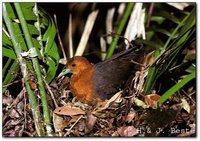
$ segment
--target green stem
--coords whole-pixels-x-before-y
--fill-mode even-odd
[[[48,105],[47,101],[45,88],[42,76],[41,69],[39,64],[38,59],[37,57],[32,57],[31,59],[37,76],[39,91],[41,95],[42,109],[43,107],[44,121],[45,123],[48,136],[52,136],[52,130],[50,117]],[[24,33],[26,42],[27,42],[27,47],[28,45],[29,50],[34,48],[30,34],[23,12],[19,3],[14,3],[15,9],[16,7],[17,14],[19,18],[22,28],[22,29]]]
[[[113,39],[111,44],[108,50],[106,57],[106,59],[110,58],[113,54],[119,39],[119,34],[120,36],[126,24],[130,14],[131,14],[132,8],[133,10],[134,3],[128,3],[126,10],[121,21],[119,25],[119,27],[116,34],[118,35]]]
[[[15,32],[13,24],[9,16],[7,8],[5,3],[3,3],[3,17],[10,35],[11,39],[16,55],[19,62],[22,74],[25,81],[25,84],[29,98],[30,103],[31,105],[34,121],[35,126],[38,136],[44,136],[44,129],[42,124],[40,120],[40,113],[38,107],[36,96],[30,87],[30,80],[27,69],[26,62],[25,64],[24,60],[21,55],[22,50],[21,49],[21,44],[19,42]]]

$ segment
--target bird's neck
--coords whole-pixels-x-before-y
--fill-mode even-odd
[[[80,67],[76,70],[73,72],[73,76],[79,76],[85,74],[87,75],[88,74],[92,72],[93,68],[92,64],[88,63],[90,64],[84,65]]]

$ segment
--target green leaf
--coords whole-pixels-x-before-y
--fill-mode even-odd
[[[42,41],[45,42],[44,49],[44,56],[46,56],[48,60],[47,63],[48,66],[46,80],[48,83],[52,81],[51,80],[55,77],[58,66],[59,61],[60,57],[59,55],[58,48],[55,42],[56,33],[56,29],[53,21],[44,11],[42,15],[44,18],[42,19],[48,19],[48,27],[45,32],[43,36],[42,37]],[[45,24],[47,24],[46,22]],[[55,62],[52,62],[53,61]]]
[[[53,21],[50,22],[52,23],[49,23],[48,29],[46,31],[43,37],[43,40],[46,41],[45,48],[45,53],[48,54],[48,53],[51,49],[53,42],[54,44],[54,39],[56,34],[56,30],[55,27],[53,23]]]
[[[161,106],[170,96],[171,96],[176,92],[179,90],[185,85],[189,82],[196,77],[196,73],[194,70],[192,73],[188,75],[175,85],[172,87],[161,96],[158,101]]]
[[[10,68],[7,73],[7,74],[3,80],[3,84],[2,93],[4,93],[8,86],[8,84],[10,84],[14,79],[16,75],[16,74],[19,70],[19,66],[17,60],[15,60],[12,64]],[[7,65],[5,65],[6,69],[8,68]],[[5,71],[5,68],[2,69]],[[9,64],[10,66],[10,63]]]
[[[11,19],[16,19],[17,18],[16,14],[13,10],[13,4],[11,5],[10,3],[6,3],[6,7],[8,12]]]
[[[166,11],[162,11],[158,13],[157,14],[157,15],[165,18],[168,19],[177,24],[180,24],[180,22],[178,18],[177,18],[173,15]]]
[[[156,78],[156,73],[157,69],[156,71],[157,68],[155,66],[151,66],[149,69],[146,82],[145,81],[144,89],[144,93],[147,94],[148,94],[150,90],[151,90],[154,85],[156,81],[155,82]],[[159,51],[155,51],[154,55],[155,59],[159,54]]]
[[[154,28],[153,31],[161,33],[167,36],[171,36],[171,34],[168,30],[159,28]]]
[[[158,23],[158,24],[162,24],[164,22],[165,18],[160,16],[152,16],[151,19],[151,21],[154,21]]]
[[[2,32],[2,35],[3,45],[8,46],[12,46],[12,43],[9,38],[5,33],[6,32]]]
[[[31,35],[39,35],[39,32],[35,26],[31,24],[28,24],[28,28]]]
[[[20,5],[21,5],[24,16],[27,21],[32,20],[36,20],[36,16],[33,11],[33,7],[35,6],[35,3],[29,2],[21,2]]]
[[[180,32],[180,34],[185,33],[187,30],[188,32],[188,28],[189,29],[196,24],[196,8],[192,8],[194,9],[189,13],[191,14],[188,14],[188,16],[187,20],[186,20],[184,25]]]
[[[36,5],[33,3],[26,2],[24,3],[20,3],[26,21],[28,26],[29,31],[32,37],[33,46],[34,46],[37,52],[38,58],[45,62],[42,62],[49,66],[48,67],[44,67],[42,68],[47,68],[46,73],[47,71],[47,76],[46,76],[48,84],[51,80],[55,77],[58,66],[59,59],[60,59],[58,50],[57,46],[55,42],[56,33],[56,29],[52,19],[49,16],[44,10],[40,9],[40,11],[36,11],[41,15],[36,15],[34,9]],[[3,57],[8,57],[8,62],[4,63],[5,68],[3,68],[4,76],[3,84],[6,85],[12,82],[14,78],[14,74],[12,73],[6,73],[8,69],[12,69],[9,67],[14,66],[19,68],[17,61],[11,61],[12,59],[17,60],[16,55],[11,41],[7,35],[5,33],[6,29],[7,30],[3,24],[4,30],[2,33],[2,38],[3,44],[2,53]],[[23,52],[28,51],[28,49],[26,43],[24,39],[24,35],[22,31],[21,25],[15,12],[14,8],[13,3],[6,3],[7,10],[9,11],[9,15],[10,17],[15,30],[15,34]],[[34,74],[34,70],[31,62],[27,61],[27,65],[31,73]],[[42,54],[44,49],[45,53],[46,54],[42,56],[47,58],[42,58],[41,52]],[[35,24],[38,23],[40,29],[41,28],[43,29],[42,30],[37,28]],[[4,91],[6,88],[5,86]],[[7,33],[9,33],[8,30]]]
[[[2,52],[3,57],[7,57],[12,59],[16,59],[16,55],[13,49],[11,48],[9,48],[3,47]]]
[[[154,49],[158,49],[162,48],[162,45],[161,45],[156,42],[156,43],[153,41],[141,40],[137,40],[140,42],[148,46],[153,48]]]
[[[49,84],[54,77],[55,77],[58,65],[58,61],[60,57],[59,56],[57,53],[58,52],[56,44],[54,43],[52,46],[50,51],[48,52],[49,54],[47,58],[47,63],[49,67],[47,70],[47,73],[46,80]]]
[[[157,68],[153,67],[149,69],[147,78],[146,82],[144,86],[144,93],[147,94],[148,94],[148,93],[152,88],[154,86],[155,82],[154,79],[155,81],[155,74],[156,76],[155,69]]]
[[[8,66],[10,66],[12,59],[9,58],[6,62],[4,66],[3,65],[2,76],[4,79],[5,75],[5,74],[8,68]]]
[[[48,57],[47,62],[48,66],[49,66],[46,77],[46,81],[49,83],[54,77],[56,73],[57,68],[57,64],[50,58],[52,57]]]
[[[145,94],[148,94],[149,92],[153,87],[156,82],[157,79],[171,67],[174,65],[177,59],[183,50],[188,47],[191,43],[192,38],[195,37],[195,33],[196,29],[194,19],[195,19],[195,15],[193,9],[192,12],[183,19],[179,25],[175,28],[173,32],[169,38],[166,42],[163,48],[163,52],[162,50],[160,54],[156,59],[149,69],[150,73],[148,74],[147,79],[145,82],[145,84],[144,88]],[[190,28],[186,28],[187,25],[185,24],[186,22],[191,22]],[[179,35],[174,39],[173,39],[176,34]],[[183,30],[183,29],[187,29],[188,30]]]

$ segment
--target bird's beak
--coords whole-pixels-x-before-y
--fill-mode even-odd
[[[58,78],[59,78],[66,75],[67,74],[72,73],[72,70],[68,68],[63,70],[62,71],[58,76]]]

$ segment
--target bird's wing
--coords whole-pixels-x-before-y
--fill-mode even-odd
[[[106,61],[100,62],[94,65],[95,70],[95,74],[93,80],[94,80],[95,88],[95,94],[97,94],[100,98],[104,99],[108,99],[109,98],[115,93],[119,91],[119,90],[124,84],[130,75],[130,74],[134,72],[135,64],[134,64],[130,61],[133,60],[137,61],[141,54],[140,53],[136,53],[134,48],[131,48],[115,55]]]

